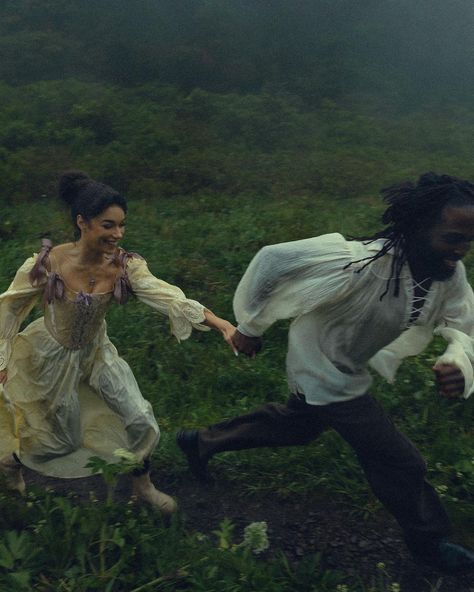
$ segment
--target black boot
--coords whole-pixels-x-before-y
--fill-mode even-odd
[[[442,572],[453,575],[474,572],[474,553],[470,550],[460,545],[444,540],[442,540],[434,546],[425,550],[421,550],[421,548],[411,548],[413,556],[416,561],[434,568]]]
[[[187,458],[189,468],[193,475],[202,483],[211,483],[214,479],[209,475],[207,465],[208,460],[201,459],[199,452],[199,430],[180,430],[175,437],[178,445]]]

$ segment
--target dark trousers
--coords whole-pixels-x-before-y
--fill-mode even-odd
[[[434,489],[425,479],[426,463],[413,443],[398,430],[380,405],[372,396],[368,394],[352,400],[321,406],[307,404],[303,395],[291,395],[286,405],[274,403],[267,404],[250,413],[213,425],[199,432],[199,447],[201,458],[207,459],[219,452],[259,447],[303,445],[317,438],[325,429],[333,428],[346,440],[355,451],[373,492],[396,519],[404,531],[407,543],[413,551],[420,546],[430,545],[449,534],[451,529],[449,519]]]

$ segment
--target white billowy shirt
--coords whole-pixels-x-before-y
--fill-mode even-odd
[[[240,332],[248,336],[259,336],[278,319],[294,319],[290,325],[287,370],[290,392],[304,394],[308,403],[322,405],[351,399],[365,394],[372,383],[368,363],[390,382],[403,358],[420,353],[436,333],[448,341],[448,348],[435,364],[452,363],[462,370],[465,380],[464,398],[468,397],[474,389],[473,367],[474,353],[474,295],[467,281],[463,264],[458,261],[454,275],[446,281],[433,281],[420,313],[414,322],[410,323],[414,307],[414,282],[407,263],[401,270],[399,296],[394,295],[395,278],[391,279],[389,291],[381,298],[391,274],[393,254],[389,252],[362,269],[368,258],[374,256],[384,244],[384,238],[365,245],[359,241],[347,241],[341,234],[334,233],[318,237],[263,247],[254,257],[239,284],[234,297],[234,309]]]

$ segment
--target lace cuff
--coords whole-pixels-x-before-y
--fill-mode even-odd
[[[205,307],[197,301],[189,299],[177,300],[172,303],[169,308],[169,315],[171,331],[179,341],[186,339],[190,336],[193,328],[203,331],[209,331],[210,328],[202,324],[205,319],[204,311]]]
[[[390,384],[394,384],[396,373],[402,361],[395,353],[387,350],[381,350],[369,360],[369,365]]]

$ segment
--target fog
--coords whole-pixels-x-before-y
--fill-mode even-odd
[[[154,81],[190,90],[196,87],[217,92],[258,92],[262,90],[294,93],[311,105],[323,99],[372,95],[411,105],[427,101],[470,101],[474,88],[474,5],[471,0],[338,0],[110,0],[14,0],[2,2],[0,9],[0,79],[14,85],[43,80],[70,78],[132,86]]]

